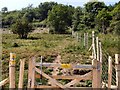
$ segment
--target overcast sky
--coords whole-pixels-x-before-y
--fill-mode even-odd
[[[0,0],[0,9],[3,7],[8,7],[8,11],[17,10],[19,10],[23,8],[23,7],[27,7],[29,4],[33,4],[33,7],[37,7],[41,2],[52,1],[64,4],[68,5],[77,6],[82,6],[87,2],[90,0]],[[119,2],[119,0],[98,0],[100,1],[104,1],[106,5],[113,4]]]

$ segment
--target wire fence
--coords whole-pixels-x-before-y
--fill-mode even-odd
[[[108,52],[102,47],[102,71],[101,80],[102,78],[101,82],[106,84],[107,86],[108,84],[108,70],[109,66],[108,57],[110,56]],[[78,34],[77,32],[73,32],[72,35],[77,41],[81,43],[81,46],[85,48],[87,51],[92,44],[92,35],[91,34],[87,35],[87,36],[86,38],[86,33],[82,33]],[[114,86],[116,85],[116,74],[115,61],[113,56],[112,59],[112,80],[111,85],[115,85]]]
[[[110,56],[108,52],[102,47],[102,73],[101,77],[102,81],[101,79],[102,83],[108,84],[108,67],[109,69],[108,65],[109,67],[108,57]],[[73,32],[72,35],[77,41],[81,43],[81,46],[85,48],[86,50],[85,43],[87,47],[87,51],[89,48],[92,44],[92,36],[90,33],[87,37],[86,36],[85,34],[87,33],[82,33]],[[116,74],[115,61],[113,57],[112,60],[112,80],[111,85],[116,85]],[[85,40],[85,36],[86,38]]]
[[[102,48],[103,52],[103,56],[102,69],[102,77],[101,75],[102,79],[102,83],[103,82],[107,84],[108,84],[108,57],[110,56],[109,53],[107,53],[105,49]],[[116,85],[116,70],[115,65],[115,61],[112,57],[112,80],[111,85]]]

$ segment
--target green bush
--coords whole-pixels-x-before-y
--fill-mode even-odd
[[[12,28],[12,32],[15,34],[18,34],[19,36],[19,38],[24,39],[26,39],[29,32],[30,32],[34,29],[32,29],[32,25],[25,19],[20,19],[22,20],[17,20],[15,24],[13,24],[11,28]]]

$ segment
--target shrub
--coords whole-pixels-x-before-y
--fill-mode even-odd
[[[15,24],[12,25],[12,31],[14,34],[18,34],[19,36],[19,38],[24,39],[26,39],[29,32],[30,32],[34,29],[32,29],[32,25],[25,19],[21,19],[23,20],[17,20]]]

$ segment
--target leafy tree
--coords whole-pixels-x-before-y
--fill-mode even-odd
[[[89,22],[85,24],[89,25],[90,28],[94,28],[95,26],[95,22],[94,24],[95,20],[96,15],[97,17],[98,12],[102,10],[104,8],[106,8],[106,4],[105,6],[104,2],[94,1],[93,2],[89,2],[85,4],[85,9],[87,13],[87,16],[89,16],[88,19],[89,20],[85,22]]]
[[[120,25],[119,27],[120,23],[120,3],[118,3],[111,13],[112,13],[113,18],[112,19],[110,26],[110,31],[114,31],[115,32],[119,35],[120,35]]]
[[[12,31],[14,34],[18,34],[19,36],[19,38],[24,39],[26,39],[29,32],[30,32],[34,29],[32,29],[32,25],[27,21],[28,20],[24,18],[23,17],[21,21],[20,19],[16,21],[16,23],[12,25]]]
[[[82,8],[81,7],[77,7],[75,10],[73,17],[73,29],[74,31],[78,31],[80,28],[80,26],[82,22],[81,23],[82,19],[81,15],[82,16],[83,15],[82,10]]]
[[[57,5],[57,3],[53,2],[43,2],[45,3],[40,3],[39,7],[38,5],[38,9],[39,15],[37,15],[41,17],[39,17],[40,21],[41,21],[47,18],[48,14],[48,11],[53,9],[51,8],[55,5]],[[37,12],[37,14],[38,14],[38,13]]]
[[[7,7],[3,7],[1,11],[4,12],[2,13],[8,12],[8,8]]]
[[[31,11],[26,12],[23,16],[24,17],[30,22],[32,22],[35,16],[35,13],[34,12],[30,10]]]
[[[71,27],[72,27],[72,23],[73,21],[72,20],[75,8],[71,5],[70,5],[65,6],[69,9],[67,9],[68,13],[68,19],[67,23],[68,21],[68,26]]]
[[[19,17],[18,16],[19,12],[17,11],[11,11],[7,13],[3,13],[2,22],[2,27],[8,27],[14,23],[15,23],[16,19],[21,18]]]
[[[73,19],[69,17],[71,17],[71,13],[70,15],[69,10],[68,6],[67,6],[60,4],[59,5],[55,5],[49,13],[48,16],[48,24],[51,30],[49,30],[55,33],[65,33],[67,28],[68,28],[69,24],[69,20],[70,21]]]
[[[107,33],[106,29],[109,27],[110,21],[112,19],[110,13],[104,8],[100,11],[99,12],[96,18],[96,26],[100,32]]]

